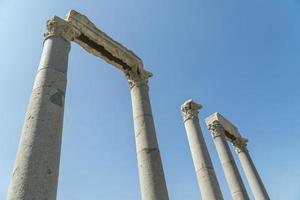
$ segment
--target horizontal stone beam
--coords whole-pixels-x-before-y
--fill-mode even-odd
[[[71,10],[68,14],[65,19],[75,30],[76,32],[80,33],[73,40],[81,46],[87,51],[115,66],[125,72],[132,71],[144,73],[143,64],[142,60],[131,51],[126,48],[116,41],[111,38],[103,32],[96,27],[87,17],[81,14],[74,10]]]
[[[225,137],[231,141],[238,139],[236,138],[241,138],[241,136],[237,128],[228,120],[223,116],[219,113],[218,112],[214,113],[205,119],[205,121],[207,125],[211,124],[215,121],[218,121],[223,127],[225,131]]]

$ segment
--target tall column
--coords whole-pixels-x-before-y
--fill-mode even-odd
[[[201,193],[202,200],[223,200],[223,197],[217,179],[211,159],[204,139],[202,133],[199,122],[198,115],[198,110],[202,108],[202,106],[198,104],[191,100],[187,100],[181,107],[181,110],[183,115],[184,123],[189,143],[190,148],[197,177],[199,186]]]
[[[247,146],[247,140],[242,138],[237,138],[237,139],[233,141],[233,146],[234,146],[239,159],[248,181],[251,189],[253,193],[255,200],[268,200],[270,199],[265,188],[263,183],[257,171],[248,151]]]
[[[221,162],[227,183],[228,183],[231,194],[233,200],[248,200],[249,198],[241,177],[235,162],[232,155],[225,137],[225,133],[224,129],[221,124],[217,121],[213,121],[212,123],[208,124],[208,127],[212,135],[215,146]]]
[[[156,135],[152,113],[150,101],[148,91],[148,84],[147,86],[148,79],[151,75],[150,73],[145,71],[141,72],[137,70],[135,71],[131,69],[131,70],[125,72],[131,89],[131,94],[134,126],[137,155],[142,200],[168,200],[168,194],[164,175],[163,168],[158,145]]]
[[[61,139],[63,126],[64,104],[67,79],[67,74],[68,56],[70,48],[70,40],[72,39],[74,32],[70,26],[63,20],[57,17],[55,17],[47,22],[47,31],[45,35],[44,45],[40,63],[26,115],[23,129],[16,160],[10,185],[8,195],[8,200],[40,200],[44,199],[51,200],[56,200],[61,144]]]

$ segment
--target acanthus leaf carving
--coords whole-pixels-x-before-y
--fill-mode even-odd
[[[58,35],[62,37],[68,41],[70,41],[74,40],[74,38],[79,36],[80,34],[80,32],[74,28],[66,21],[56,16],[53,17],[53,18],[47,21],[46,28],[46,32],[44,33],[44,37],[46,38],[54,35]]]
[[[233,147],[234,145],[235,151],[238,153],[245,152],[249,151],[247,149],[247,145],[248,139],[242,138],[243,137],[239,137],[237,138],[233,141],[232,142]]]
[[[126,77],[128,81],[130,88],[136,87],[143,86],[143,85],[148,87],[148,79],[154,75],[152,73],[145,70],[142,70],[141,72],[140,68],[135,67],[124,71]]]
[[[192,119],[196,119],[194,118],[198,119],[199,110],[198,112],[198,110],[202,108],[202,105],[196,103],[191,99],[187,101],[181,106],[181,110],[184,122],[187,120]]]
[[[212,122],[213,123],[208,124],[208,128],[210,132],[211,133],[213,138],[215,138],[219,136],[224,136],[224,133],[225,131],[223,127],[219,121],[216,120]]]

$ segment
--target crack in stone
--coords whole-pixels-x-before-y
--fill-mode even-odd
[[[138,115],[133,118],[136,119],[142,117],[152,117],[152,114],[140,114],[142,115]]]
[[[143,124],[139,131],[137,132],[136,137],[138,137],[141,133],[144,128],[145,128],[145,125],[146,123],[144,119]]]
[[[159,151],[159,149],[157,148],[144,148],[138,152],[138,154],[143,152],[144,151],[148,154],[152,153],[154,151]]]

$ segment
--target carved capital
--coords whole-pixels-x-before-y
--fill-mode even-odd
[[[249,151],[247,149],[247,145],[248,139],[247,139],[240,137],[238,138],[236,138],[232,143],[235,149],[235,151],[238,153],[245,152]]]
[[[225,131],[223,127],[219,121],[215,121],[211,122],[209,125],[208,123],[208,128],[210,132],[211,133],[213,138],[217,138],[216,137],[224,135],[224,131]]]
[[[61,36],[62,37],[68,41],[70,41],[74,40],[74,38],[79,36],[80,34],[80,32],[72,27],[68,22],[56,16],[51,19],[47,21],[46,30],[45,34],[44,32],[44,37],[46,38],[50,36],[57,35]]]
[[[148,84],[148,80],[152,75],[153,74],[149,72],[144,70],[142,71],[138,68],[135,69],[137,70],[131,69],[124,71],[125,74],[129,84],[130,88],[142,86],[142,85],[147,86]]]
[[[182,104],[181,109],[182,114],[184,122],[187,120],[191,119],[198,118],[198,114],[199,112],[198,110],[202,108],[202,105],[196,103],[191,99],[189,100],[188,100]]]

